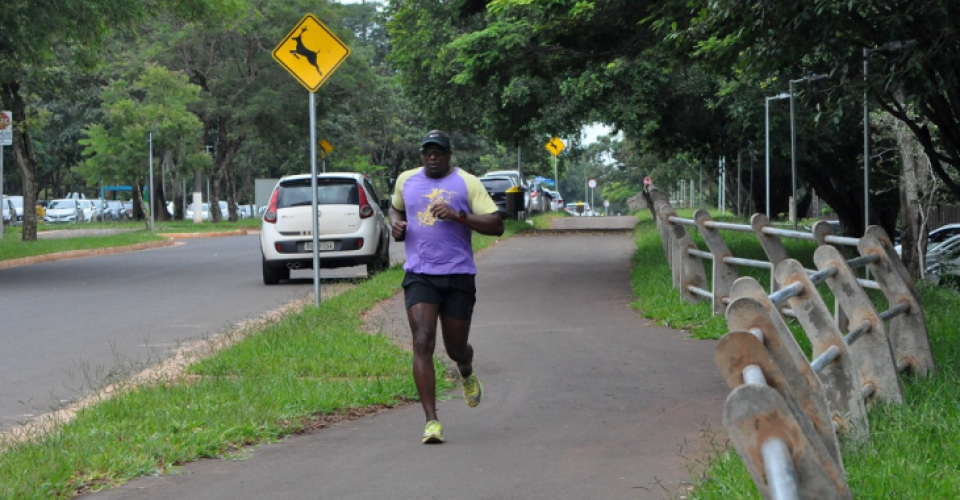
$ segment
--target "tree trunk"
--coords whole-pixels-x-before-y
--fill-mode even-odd
[[[145,207],[142,195],[142,184],[138,182],[133,182],[132,185],[133,189],[132,196],[132,216],[134,220],[142,220],[146,221],[146,228],[149,229],[149,221],[146,215],[146,207]]]
[[[2,94],[2,102],[10,106],[13,117],[13,154],[21,172],[22,192],[24,207],[22,225],[22,241],[37,241],[37,221],[35,209],[39,187],[37,183],[38,167],[38,162],[27,123],[26,110],[26,104],[22,96],[19,92],[20,86],[18,82],[3,83],[1,88]]]
[[[245,136],[231,137],[229,130],[229,119],[221,117],[217,119],[217,146],[215,150],[215,163],[214,174],[211,184],[210,206],[211,220],[216,223],[223,220],[224,214],[220,213],[219,201],[222,197],[221,187],[225,187],[228,210],[227,216],[230,221],[239,220],[235,205],[236,200],[232,169],[233,159],[245,140]]]

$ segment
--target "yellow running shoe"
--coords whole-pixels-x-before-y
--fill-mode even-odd
[[[463,378],[462,382],[464,399],[469,407],[476,407],[480,402],[482,397],[483,391],[482,385],[476,375],[475,369],[470,376]]]
[[[431,420],[426,424],[423,436],[422,443],[426,444],[443,443],[442,430],[442,426],[438,420]]]

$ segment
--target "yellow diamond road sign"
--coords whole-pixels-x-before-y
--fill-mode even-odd
[[[565,148],[565,145],[563,141],[557,137],[553,137],[545,146],[546,149],[551,152],[554,156],[558,156]]]
[[[329,142],[322,138],[319,144],[322,149],[327,153],[331,153],[333,151],[333,147]]]
[[[273,51],[273,58],[311,92],[315,92],[350,54],[350,49],[312,14],[306,14]]]

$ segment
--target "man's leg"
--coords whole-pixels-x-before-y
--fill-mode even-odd
[[[475,407],[480,403],[483,393],[483,387],[477,377],[472,365],[474,353],[472,346],[468,342],[471,321],[467,319],[457,319],[441,315],[441,320],[444,344],[448,354],[457,364],[461,376],[464,398],[469,407]]]
[[[465,378],[471,375],[473,371],[472,362],[474,354],[473,348],[468,342],[471,323],[471,319],[457,319],[444,316],[445,317],[441,317],[442,333],[445,349],[448,355],[457,365],[461,376]]]
[[[436,412],[435,375],[433,356],[435,348],[439,304],[417,303],[407,308],[408,320],[412,331],[414,356],[413,365],[413,375],[427,421],[438,420]]]

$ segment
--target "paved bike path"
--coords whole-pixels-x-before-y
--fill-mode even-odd
[[[692,476],[688,469],[697,455],[703,426],[719,432],[722,404],[728,392],[713,361],[715,342],[690,340],[683,333],[653,325],[631,308],[630,261],[635,246],[631,234],[519,235],[478,254],[478,300],[471,337],[476,353],[475,366],[486,390],[481,406],[471,409],[462,401],[458,388],[437,405],[447,443],[427,447],[418,442],[425,422],[419,404],[406,405],[372,416],[251,449],[244,460],[205,460],[183,466],[176,474],[138,479],[111,490],[87,496],[96,499],[464,499],[660,499],[679,493]],[[402,340],[407,336],[401,295],[373,310],[371,321]]]

